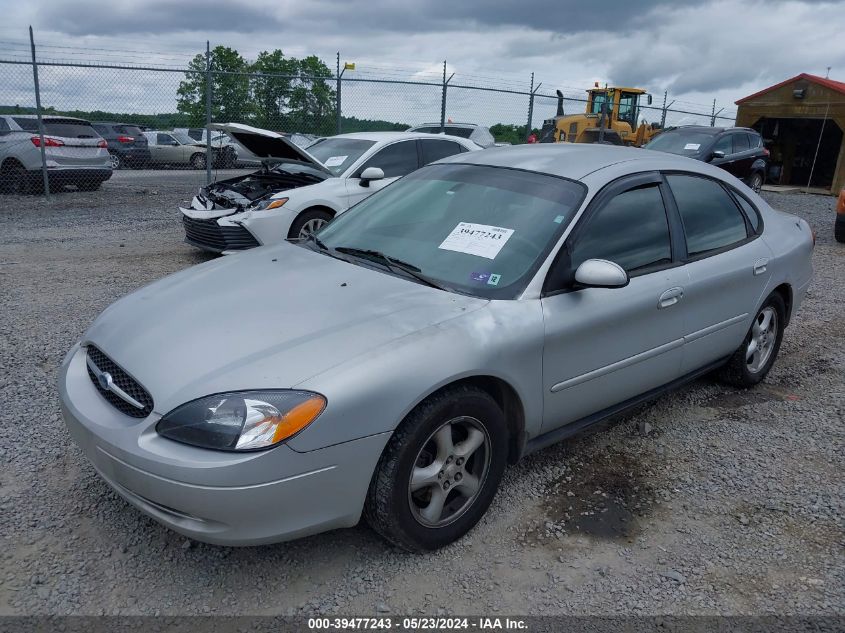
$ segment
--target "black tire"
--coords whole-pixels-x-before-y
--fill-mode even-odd
[[[309,226],[321,225],[319,228],[331,221],[333,216],[328,210],[316,208],[304,211],[301,215],[297,217],[290,227],[288,235],[288,239],[296,239],[305,237],[302,230]]]
[[[724,367],[719,370],[719,377],[724,381],[739,388],[747,388],[755,385],[763,380],[775,362],[781,344],[786,321],[786,312],[784,300],[779,293],[773,292],[766,300],[758,310],[753,323],[742,343]],[[755,328],[760,322],[767,310],[773,310],[776,319],[773,333],[766,336],[768,354],[767,358],[757,369],[753,368],[753,363],[748,360],[748,355],[751,343],[755,336]],[[754,349],[759,348],[759,341]]]
[[[0,192],[7,194],[24,194],[30,192],[29,179],[22,164],[13,159],[4,162],[0,171]]]
[[[761,190],[764,183],[764,176],[762,172],[756,171],[749,176],[747,184],[755,193],[759,193]]]
[[[834,236],[836,241],[841,243],[845,243],[845,216],[839,216],[835,222],[834,231]]]
[[[490,395],[479,389],[467,385],[447,389],[429,398],[415,408],[400,424],[389,441],[378,463],[369,488],[364,510],[365,519],[374,530],[387,540],[404,549],[415,552],[430,551],[446,545],[460,538],[476,525],[493,500],[505,468],[508,450],[508,432],[504,414]],[[452,426],[448,427],[451,440],[455,441],[452,462],[446,462],[445,470],[451,469],[444,482],[442,469],[431,489],[426,487],[414,492],[410,490],[411,476],[414,470],[431,465],[418,462],[427,454],[434,461],[440,457],[425,452],[437,430],[454,421],[459,432],[458,422],[467,423],[483,433],[483,442],[462,465],[458,457],[462,438],[453,435]],[[447,501],[443,511],[456,504],[461,506],[454,510],[454,516],[443,519],[442,525],[425,525],[420,516],[427,508],[419,505],[415,495],[449,490],[451,484],[451,491],[442,493]],[[465,484],[471,475],[479,482],[477,491],[465,498],[456,469],[462,466],[468,474]]]
[[[198,152],[190,156],[190,164],[192,168],[197,170],[201,170],[206,168],[206,156],[202,153]]]

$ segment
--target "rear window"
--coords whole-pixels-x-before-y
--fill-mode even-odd
[[[476,128],[468,128],[445,125],[445,134],[469,139],[475,129]],[[441,133],[441,126],[428,126],[416,128],[412,131],[423,133],[437,134]]]
[[[48,118],[43,120],[45,133],[54,136],[68,138],[96,138],[99,136],[92,126],[87,121],[78,121],[71,119],[52,119]],[[21,128],[27,131],[38,132],[38,122],[36,118],[31,118],[15,117],[14,120]]]
[[[750,150],[749,142],[749,138],[747,134],[743,133],[733,134],[733,146],[734,152],[742,152]]]
[[[134,136],[142,136],[142,131],[139,127],[128,125],[123,125],[119,126],[116,126],[115,129],[118,133],[123,134]]]

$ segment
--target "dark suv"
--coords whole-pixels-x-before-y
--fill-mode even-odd
[[[140,128],[136,125],[113,122],[92,122],[93,127],[108,143],[108,149],[111,159],[111,166],[113,170],[129,167],[141,168],[147,165],[150,161],[151,157],[147,139]]]
[[[667,129],[644,146],[648,149],[681,155],[707,162],[724,169],[743,181],[756,192],[759,192],[765,181],[769,151],[763,147],[763,141],[759,133],[749,128],[722,128],[699,126],[684,126]]]

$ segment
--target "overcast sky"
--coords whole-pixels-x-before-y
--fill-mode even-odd
[[[561,87],[575,93],[597,81],[647,88],[659,103],[665,88],[678,105],[709,104],[714,98],[733,115],[734,100],[803,71],[823,75],[831,65],[831,77],[845,80],[845,2],[725,0],[666,2],[658,0],[519,0],[403,0],[309,0],[79,0],[64,2],[0,0],[0,58],[25,56],[26,26],[33,24],[43,57],[178,65],[203,48],[205,40],[234,47],[249,58],[264,50],[278,48],[297,57],[316,53],[333,67],[335,51],[341,50],[341,60],[358,62],[358,76],[425,77],[427,71],[438,72],[444,58],[457,82],[526,87],[532,70],[545,89]],[[440,103],[426,93],[419,98],[427,104],[414,117],[436,118]],[[103,77],[94,78],[78,75],[78,93],[102,89]],[[66,71],[45,79],[60,89],[69,76]],[[553,113],[552,101],[540,103],[538,120]],[[485,93],[473,93],[460,98],[478,103]],[[8,102],[0,82],[0,103]],[[513,108],[521,107],[522,100],[514,100]]]

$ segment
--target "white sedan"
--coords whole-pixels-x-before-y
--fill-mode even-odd
[[[213,129],[222,130],[262,160],[262,169],[247,175],[218,181],[200,189],[189,208],[180,208],[188,243],[205,250],[227,254],[262,245],[277,243],[286,239],[305,239],[342,212],[399,178],[427,164],[448,156],[481,149],[472,141],[458,137],[402,132],[378,132],[343,134],[319,140],[304,151],[281,134],[241,124],[212,124]]]

